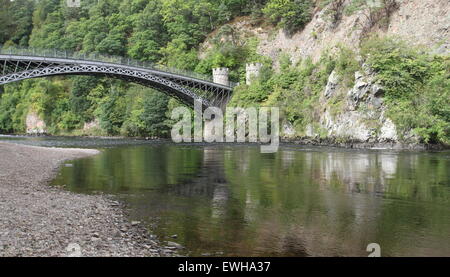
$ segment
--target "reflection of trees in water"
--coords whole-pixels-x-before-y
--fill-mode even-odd
[[[363,151],[294,151],[283,149],[274,154],[262,155],[257,147],[230,148],[226,147],[194,148],[175,146],[158,147],[138,147],[125,150],[111,149],[85,163],[85,168],[74,167],[73,183],[87,183],[95,189],[115,191],[150,189],[140,200],[132,199],[137,210],[143,215],[157,211],[175,214],[177,219],[166,223],[171,232],[181,235],[188,234],[192,244],[209,249],[223,250],[239,255],[292,255],[297,256],[366,255],[365,248],[371,242],[380,242],[385,254],[393,253],[406,255],[413,253],[443,253],[439,242],[449,243],[444,233],[449,230],[450,220],[441,205],[426,205],[422,201],[449,204],[449,173],[450,159],[417,153],[390,153]],[[433,251],[427,244],[439,249]]]
[[[416,153],[388,153],[372,152],[362,153],[354,151],[321,152],[280,151],[269,166],[266,159],[255,153],[245,153],[250,159],[245,171],[233,165],[241,160],[242,153],[237,153],[225,162],[227,175],[233,186],[240,185],[245,195],[243,207],[246,220],[252,220],[257,226],[253,240],[256,248],[280,254],[302,252],[311,255],[366,255],[365,248],[369,242],[386,242],[385,247],[400,255],[412,255],[411,251],[418,253],[442,253],[442,247],[433,251],[422,243],[411,243],[411,238],[416,236],[417,226],[412,222],[414,215],[404,213],[401,202],[385,200],[382,196],[387,193],[390,198],[410,198],[426,200],[437,199],[442,200],[441,196],[431,193],[429,186],[431,172],[427,157]],[[422,229],[431,231],[435,226],[429,225],[426,218],[429,213],[440,214],[442,209],[431,208],[430,211],[414,214],[423,221]],[[267,205],[277,209],[281,206],[284,214],[290,218],[283,221],[279,220],[280,213],[264,214],[264,209]],[[448,174],[435,170],[439,180],[448,180]],[[430,233],[426,239],[431,245],[439,239]],[[422,205],[414,201],[405,206],[413,210]],[[444,201],[448,203],[448,193],[442,185],[439,191],[444,194]],[[435,162],[449,164],[444,159]],[[444,221],[441,227],[446,226]]]
[[[178,183],[169,187],[168,190],[177,195],[190,197],[193,196],[203,196],[209,198],[214,198],[214,195],[221,192],[216,192],[216,187],[226,183],[226,179],[223,170],[223,153],[220,151],[205,148],[202,154],[201,165],[198,166],[198,170],[194,174],[185,176],[187,178],[179,178]],[[183,162],[178,160],[173,162],[183,164]]]
[[[202,155],[201,165],[194,176],[190,176],[185,180],[181,178],[180,182],[169,186],[165,186],[161,188],[172,195],[190,198],[201,197],[210,200],[212,212],[212,217],[219,218],[224,212],[229,193],[226,183],[227,183],[224,173],[223,162],[224,158],[224,154],[222,150],[211,148],[203,148]]]

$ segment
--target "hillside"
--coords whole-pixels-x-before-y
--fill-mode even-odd
[[[256,24],[250,16],[237,18],[232,23],[226,24],[230,27],[250,34],[259,40],[257,53],[269,57],[277,64],[280,53],[289,53],[294,63],[305,57],[311,56],[315,62],[320,58],[323,51],[338,45],[343,45],[357,51],[361,42],[366,36],[376,34],[388,36],[394,36],[411,44],[422,47],[428,51],[438,54],[448,54],[449,49],[450,15],[449,3],[445,0],[410,0],[408,1],[398,1],[398,6],[393,9],[388,22],[382,22],[386,19],[379,19],[377,23],[369,29],[370,23],[368,10],[362,9],[351,10],[351,1],[342,1],[342,5],[339,9],[341,15],[338,20],[332,18],[334,11],[332,5],[325,5],[321,8],[317,6],[313,13],[312,20],[300,31],[293,34],[287,34],[285,30],[265,24]],[[208,41],[203,44],[206,49],[210,45]]]
[[[0,43],[7,47],[57,48],[65,50],[125,56],[210,75],[215,67],[230,67],[230,79],[241,83],[229,106],[281,106],[284,138],[293,140],[307,139],[337,143],[362,142],[373,144],[389,143],[393,145],[426,143],[450,145],[449,29],[450,25],[449,4],[447,0],[382,0],[378,1],[360,0],[251,0],[220,1],[198,0],[125,0],[83,0],[81,8],[70,8],[61,0],[1,0],[0,24],[6,27],[0,33]],[[54,78],[30,80],[5,86],[0,101],[0,133],[46,132],[52,134],[150,136],[167,136],[171,127],[170,112],[179,103],[156,91],[115,80],[86,77]],[[245,85],[245,65],[256,61],[263,65],[260,75],[249,85]]]
[[[363,142],[370,146],[386,146],[406,148],[422,143],[449,143],[449,101],[450,97],[449,70],[449,32],[450,20],[447,1],[412,1],[396,1],[394,6],[388,12],[377,14],[377,10],[363,5],[358,8],[354,6],[355,1],[335,1],[331,4],[315,8],[311,21],[299,31],[293,34],[247,17],[239,18],[224,28],[233,30],[246,41],[257,40],[256,54],[268,58],[259,60],[275,71],[262,75],[260,80],[249,86],[241,86],[231,104],[238,106],[252,105],[256,102],[265,105],[282,107],[284,119],[283,136],[288,139],[349,145],[353,142]],[[204,52],[214,52],[214,35],[201,46]],[[336,2],[341,2],[339,9],[332,5]],[[221,36],[222,45],[227,37]],[[337,11],[341,16],[333,17]]]

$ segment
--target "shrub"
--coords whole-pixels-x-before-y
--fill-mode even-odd
[[[391,16],[394,11],[398,9],[399,3],[395,0],[380,0],[376,1],[372,0],[352,0],[349,5],[345,8],[344,12],[349,15],[359,10],[362,10],[364,15],[367,19],[362,27],[363,33],[366,36],[372,28],[377,25],[381,25],[383,27],[387,27]]]
[[[312,10],[313,4],[311,0],[270,0],[263,9],[263,13],[270,19],[273,24],[277,24],[281,27],[285,29],[289,33],[293,33],[299,30],[311,20],[312,14]]]
[[[326,4],[329,4],[329,8],[327,14],[330,18],[332,23],[334,24],[340,21],[342,17],[344,10],[344,8],[345,0],[331,0],[331,2]]]
[[[377,74],[377,80],[385,89],[385,99],[388,106],[388,115],[399,128],[400,135],[411,130],[422,138],[424,143],[439,143],[450,144],[450,100],[450,57],[436,56],[421,52],[408,46],[404,43],[391,38],[371,38],[362,46],[362,53],[367,62]]]

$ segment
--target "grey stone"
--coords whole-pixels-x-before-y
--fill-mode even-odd
[[[177,249],[182,249],[185,248],[181,245],[175,242],[169,241],[168,240],[167,244],[169,247],[173,247]]]
[[[383,87],[377,84],[373,84],[372,87],[371,92],[372,90],[373,95],[376,97],[383,97],[385,92]]]
[[[325,90],[324,95],[327,98],[331,98],[329,97],[333,96],[337,89],[339,81],[339,77],[335,71],[334,71],[330,74]]]
[[[371,102],[374,107],[377,108],[377,109],[382,107],[383,103],[384,102],[382,98],[380,98],[374,97]]]

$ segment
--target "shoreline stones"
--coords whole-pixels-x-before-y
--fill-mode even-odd
[[[72,256],[95,257],[124,256],[143,257],[162,256],[178,256],[176,249],[169,251],[140,223],[129,221],[126,206],[109,195],[87,195],[72,193],[56,187],[49,186],[47,182],[55,177],[59,167],[64,165],[65,161],[97,154],[98,150],[49,148],[22,145],[0,142],[0,215],[0,257],[63,257]]]

